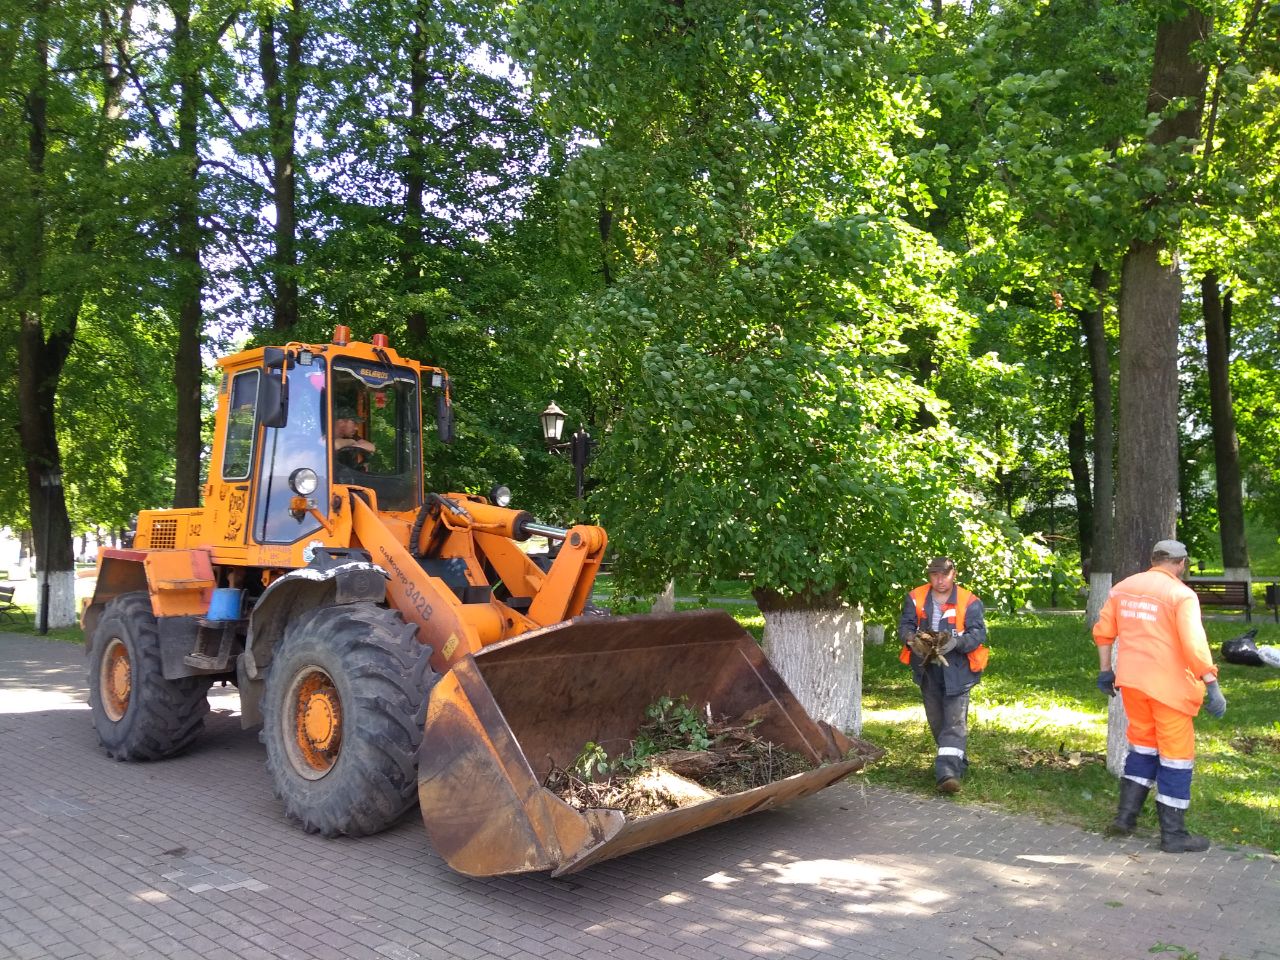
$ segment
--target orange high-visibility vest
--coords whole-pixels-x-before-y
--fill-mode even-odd
[[[965,627],[965,612],[975,598],[971,591],[956,586],[956,603],[944,603],[941,607],[941,620],[943,625],[952,620],[951,627],[955,632],[963,634]],[[926,611],[925,604],[932,586],[926,584],[912,590],[910,594],[916,608],[918,627],[924,627]],[[980,672],[985,669],[989,659],[989,652],[985,645],[981,645],[967,655],[970,669],[975,672]],[[899,655],[900,663],[909,664],[911,655],[910,649],[904,645]]]

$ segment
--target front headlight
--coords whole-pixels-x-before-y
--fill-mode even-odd
[[[504,508],[508,506],[513,498],[510,489],[504,485],[494,485],[490,492],[488,499],[493,504]]]
[[[294,470],[289,477],[289,486],[297,495],[306,497],[314,493],[318,485],[318,475],[314,469],[303,467]]]

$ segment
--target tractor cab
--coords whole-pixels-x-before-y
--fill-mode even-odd
[[[244,544],[292,545],[327,532],[340,486],[360,487],[371,492],[379,512],[413,514],[422,505],[422,392],[436,393],[439,436],[447,443],[452,439],[452,411],[448,401],[448,379],[444,371],[401,358],[377,335],[371,343],[352,343],[340,326],[330,345],[293,344],[247,352],[223,361],[227,373],[222,392],[227,404],[215,436],[209,493],[217,486],[238,493],[245,506]]]

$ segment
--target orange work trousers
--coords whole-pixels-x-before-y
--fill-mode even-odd
[[[1125,687],[1120,690],[1128,721],[1127,739],[1133,745],[1156,749],[1161,759],[1170,760],[1193,760],[1195,755],[1194,731],[1193,718],[1154,699],[1137,689]]]

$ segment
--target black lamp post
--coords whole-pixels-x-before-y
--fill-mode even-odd
[[[583,426],[566,441],[561,441],[566,415],[553,401],[540,415],[543,437],[549,451],[563,455],[567,449],[574,468],[577,498],[582,499],[584,495],[585,483],[585,469],[591,455],[592,438]]]
[[[43,567],[43,580],[41,586],[41,598],[39,608],[39,620],[38,631],[42,636],[48,633],[48,612],[50,593],[50,545],[52,521],[52,507],[56,490],[62,486],[62,476],[60,471],[55,468],[42,475],[40,481],[44,496],[44,506],[43,543],[39,565]]]

